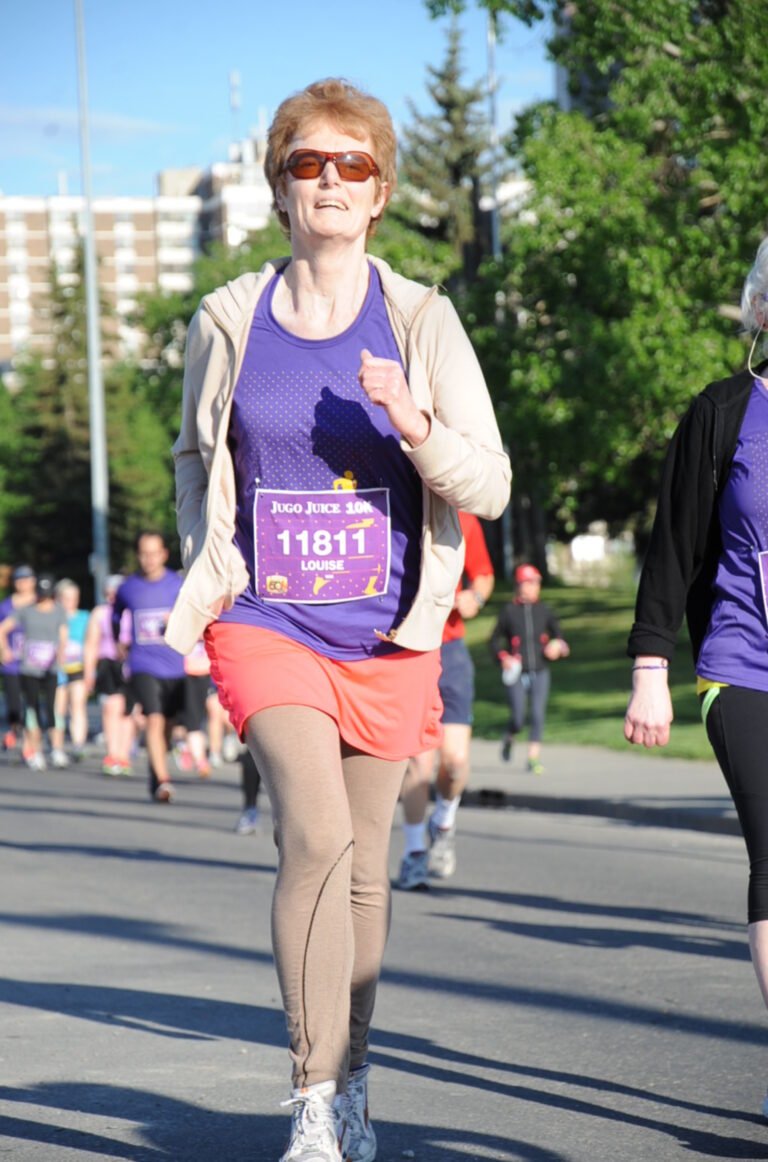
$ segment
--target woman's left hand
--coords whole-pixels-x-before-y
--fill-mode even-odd
[[[430,422],[427,416],[416,407],[412,397],[401,365],[395,360],[374,357],[369,350],[363,348],[358,376],[361,386],[372,403],[385,409],[392,425],[412,447],[417,447],[427,438],[430,428]]]
[[[547,642],[543,647],[543,653],[547,660],[552,661],[567,657],[570,652],[569,646],[564,640],[555,638]]]

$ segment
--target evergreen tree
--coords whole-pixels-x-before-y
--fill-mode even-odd
[[[420,229],[427,238],[449,244],[453,252],[456,271],[465,286],[473,279],[483,258],[490,252],[489,216],[481,208],[481,198],[489,189],[489,132],[482,106],[484,91],[482,84],[464,85],[461,58],[461,31],[453,21],[448,30],[446,58],[439,68],[428,67],[431,80],[426,86],[436,111],[421,115],[412,101],[409,106],[414,122],[403,131],[401,175],[402,196],[410,219],[419,223]]]
[[[374,236],[369,240],[368,249],[371,254],[382,258],[399,274],[427,285],[442,285],[449,281],[456,268],[454,249],[450,242],[426,235],[419,224],[418,217],[414,215],[414,203],[407,193],[403,199],[397,189],[382,218]]]

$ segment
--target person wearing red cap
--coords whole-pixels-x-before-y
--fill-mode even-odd
[[[548,663],[568,656],[570,648],[562,636],[558,619],[551,607],[540,600],[542,574],[533,564],[523,563],[516,568],[514,576],[516,588],[515,598],[502,609],[491,637],[491,651],[499,663],[510,706],[510,719],[503,738],[501,755],[504,761],[510,761],[515,736],[522,730],[526,716],[526,703],[530,702],[530,725],[528,741],[527,770],[534,774],[542,774],[544,769],[540,757],[541,745],[550,686],[550,673]]]

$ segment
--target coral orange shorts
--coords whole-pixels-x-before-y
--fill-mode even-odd
[[[271,707],[289,705],[314,707],[334,719],[345,742],[360,751],[381,758],[397,761],[439,746],[442,740],[442,702],[437,688],[440,674],[440,649],[424,652],[401,650],[389,655],[348,663],[328,658],[277,632],[244,624],[215,622],[207,628],[204,639],[219,697],[241,738],[251,715]]]

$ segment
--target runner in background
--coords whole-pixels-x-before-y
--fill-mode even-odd
[[[212,678],[207,703],[207,719],[209,754],[209,760],[212,768],[219,768],[223,762],[233,763],[239,760],[243,746],[230,722],[228,713],[222,705],[215,683]]]
[[[43,730],[49,734],[51,764],[57,768],[68,767],[68,757],[56,744],[55,698],[59,667],[63,664],[67,641],[67,619],[65,611],[56,603],[54,596],[54,577],[42,573],[36,580],[36,601],[16,610],[0,623],[0,660],[6,661],[8,657],[8,636],[15,627],[19,627],[23,635],[23,646],[20,664],[20,674],[22,697],[25,707],[25,723],[23,751],[27,765],[32,769],[45,770],[47,765],[43,747]]]
[[[208,756],[208,741],[205,728],[208,716],[208,698],[211,690],[210,663],[202,638],[184,659],[184,709],[183,722],[186,729],[186,736],[181,747],[180,762],[184,753],[188,756],[188,764],[181,768],[195,771],[202,778],[209,778],[211,771],[211,766]]]
[[[10,630],[7,643],[7,660],[0,667],[6,711],[6,729],[3,739],[4,749],[11,750],[21,742],[23,734],[24,711],[21,693],[21,683],[19,670],[23,644],[23,632],[17,624]],[[0,623],[20,609],[34,603],[36,598],[36,571],[29,565],[19,564],[13,570],[11,576],[13,592],[0,603]]]
[[[241,769],[241,785],[243,797],[243,808],[235,828],[235,833],[242,836],[254,834],[258,831],[260,823],[260,814],[257,804],[261,780],[256,764],[249,750],[244,748],[238,758]]]
[[[99,702],[106,754],[102,764],[102,773],[111,776],[126,776],[131,774],[131,752],[135,737],[134,718],[127,711],[127,688],[123,662],[118,658],[117,647],[112,626],[113,607],[117,591],[124,580],[123,575],[113,574],[105,581],[105,601],[92,610],[87,626],[84,647],[84,679],[87,694],[95,693]],[[126,644],[130,642],[130,613],[126,610],[123,615],[119,639]]]
[[[81,760],[88,735],[87,699],[88,695],[84,678],[84,644],[89,618],[88,612],[79,608],[80,590],[77,584],[68,577],[59,581],[55,587],[56,599],[67,615],[68,638],[63,664],[59,673],[55,702],[56,721],[62,725],[55,728],[56,749],[65,752],[66,728],[68,722],[71,748],[69,757],[75,761]]]
[[[163,636],[169,615],[182,584],[178,575],[166,567],[168,551],[161,533],[146,531],[139,535],[136,544],[139,570],[126,579],[117,591],[113,608],[112,625],[119,659],[127,660],[129,675],[129,695],[131,702],[140,704],[146,720],[145,735],[149,768],[149,793],[157,802],[168,803],[175,796],[168,765],[169,738],[171,725],[184,714],[184,657],[165,643]],[[120,641],[121,621],[125,609],[130,613],[131,640],[128,647]]]
[[[503,761],[510,761],[515,738],[524,727],[527,707],[530,713],[526,768],[529,773],[540,775],[545,771],[540,756],[550,688],[550,663],[569,656],[570,649],[561,632],[559,620],[553,609],[540,599],[542,576],[538,569],[530,563],[523,563],[515,569],[516,594],[514,599],[502,608],[493,631],[490,643],[491,653],[499,664],[510,710],[509,722],[502,741],[501,756]]]
[[[476,517],[460,512],[459,517],[465,544],[464,573],[455,596],[454,606],[445,626],[441,648],[442,669],[439,686],[444,708],[442,716],[443,740],[440,747],[413,757],[408,764],[401,792],[403,816],[404,852],[397,885],[404,890],[425,890],[431,877],[446,878],[454,874],[456,867],[456,817],[462,794],[469,782],[474,693],[474,667],[465,639],[465,622],[477,616],[491,595],[494,587],[494,573],[481,525]],[[436,803],[427,825],[425,821],[436,758],[437,762]]]

